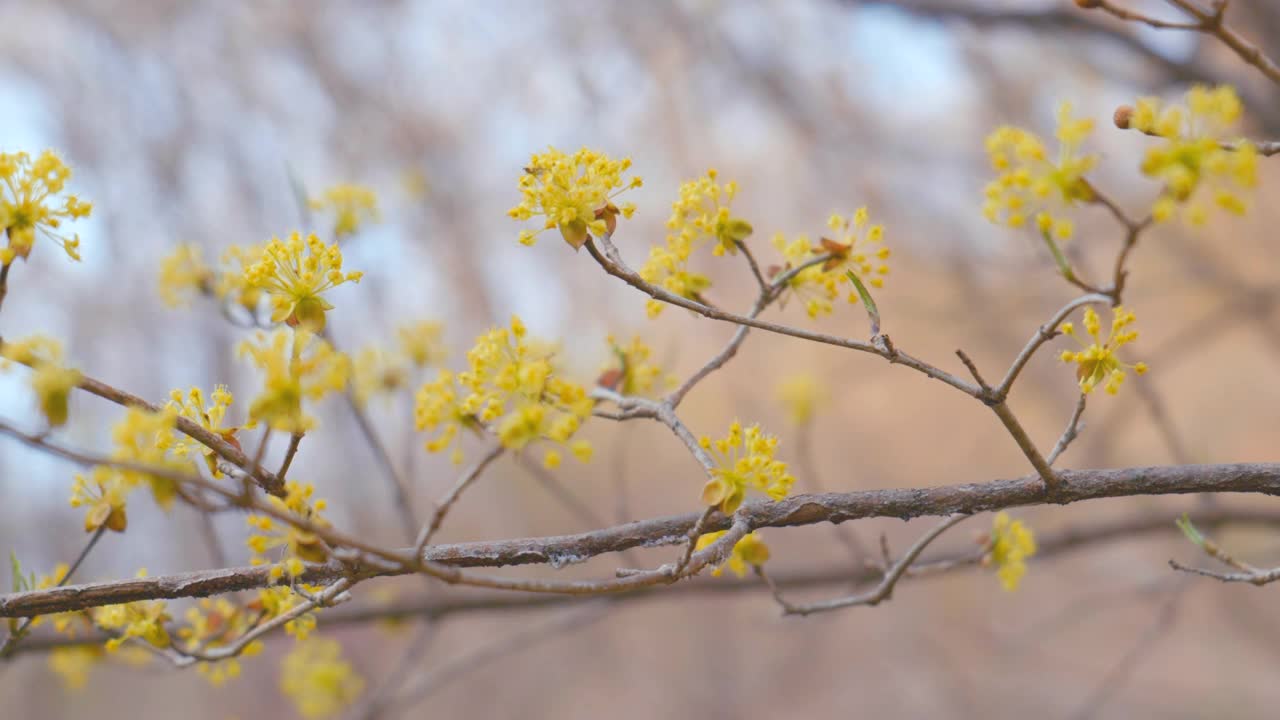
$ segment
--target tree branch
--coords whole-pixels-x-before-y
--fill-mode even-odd
[[[878,517],[910,518],[964,514],[1049,503],[1065,504],[1101,498],[1204,493],[1254,493],[1280,496],[1280,463],[1140,467],[1120,469],[1056,471],[1060,484],[1050,502],[1039,474],[1015,479],[927,488],[898,489],[792,496],[781,501],[748,503],[735,515],[745,528],[786,527]],[[422,560],[453,568],[547,564],[558,566],[628,549],[682,544],[701,512],[630,523],[580,534],[428,546]],[[0,595],[0,617],[24,617],[141,600],[206,596],[270,586],[269,567],[254,566],[75,585],[54,589]],[[351,569],[337,560],[309,566],[299,582],[323,584],[350,575]],[[716,512],[704,524],[705,533],[729,528],[731,520]],[[368,576],[407,574],[410,569],[368,567]],[[639,588],[643,583],[610,587],[608,592]]]
[[[420,618],[435,621],[457,616],[536,611],[585,602],[576,596],[530,595],[494,592],[447,598],[436,597],[387,605],[372,604],[363,607],[330,611],[316,616],[321,628],[336,628],[378,622]],[[1080,523],[1054,532],[1038,533],[1036,563],[1124,539],[1137,539],[1147,535],[1178,533],[1169,513],[1156,510],[1143,512],[1115,520]],[[708,595],[718,596],[767,591],[766,586],[754,579],[720,578],[700,578],[662,590],[646,589],[610,598],[614,602],[634,602]],[[852,583],[856,586],[869,586],[882,580],[882,569],[863,565],[851,568],[844,562],[831,567],[784,573],[773,578],[779,587],[788,590],[805,590]],[[1196,525],[1203,528],[1220,528],[1228,525],[1270,527],[1280,526],[1280,511],[1216,508],[1196,513]],[[950,551],[926,556],[905,573],[908,580],[942,575],[978,564],[982,555],[971,550]],[[102,633],[72,638],[49,633],[31,636],[15,650],[17,654],[85,644],[100,644],[110,637]]]

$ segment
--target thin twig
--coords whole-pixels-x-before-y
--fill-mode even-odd
[[[874,606],[890,598],[896,585],[928,545],[948,530],[969,517],[971,515],[958,515],[949,518],[937,525],[913,544],[903,556],[887,570],[881,582],[874,588],[868,591],[809,604],[794,604],[785,599],[781,591],[760,566],[755,566],[755,571],[769,586],[777,603],[782,607],[785,615],[799,615],[803,616],[852,606]]]
[[[346,591],[356,582],[348,577],[338,580],[313,597],[307,599],[283,613],[243,634],[233,642],[225,646],[204,650],[173,648],[179,659],[174,663],[183,666],[199,661],[214,662],[239,656],[256,640],[318,608],[334,606],[350,600],[351,596]]]
[[[95,530],[63,576],[53,587],[57,588],[64,587],[79,568],[101,538],[107,528],[104,523]],[[0,660],[9,657],[17,645],[26,634],[35,618],[31,616],[26,618],[22,624],[12,632],[0,648]]]
[[[414,555],[420,557],[432,538],[439,529],[450,510],[469,486],[478,479],[485,469],[506,450],[501,444],[495,444],[474,464],[463,473],[447,493],[438,501],[429,521],[417,534]]]
[[[974,362],[968,354],[963,349],[956,349],[956,354],[968,370],[984,393],[990,393],[992,390],[990,386],[986,381]]]
[[[1215,2],[1210,10],[1205,10],[1189,0],[1166,0],[1170,3],[1192,17],[1193,21],[1169,21],[1155,18],[1123,8],[1108,0],[1092,0],[1085,6],[1102,10],[1120,19],[1142,23],[1156,28],[1183,30],[1198,32],[1216,37],[1248,64],[1256,68],[1273,82],[1280,84],[1280,65],[1266,55],[1260,47],[1244,38],[1233,28],[1225,22],[1226,2]]]
[[[2,307],[8,291],[8,276],[13,263],[11,262],[0,265],[0,307]]]
[[[1079,397],[1074,411],[1067,425],[1046,460],[1046,464],[1051,467],[1061,455],[1078,436],[1083,427],[1080,421],[1086,408],[1087,396],[1082,392]]]
[[[972,396],[977,396],[979,389],[959,378],[901,351],[894,351],[869,343],[810,331],[760,320],[725,311],[688,299],[646,282],[623,262],[611,242],[602,237],[600,244],[604,250],[597,246],[595,240],[589,238],[584,246],[605,271],[657,300],[689,310],[709,318],[738,325],[745,325],[775,333],[877,355],[893,363],[907,366]]]
[[[1168,565],[1175,570],[1211,578],[1227,583],[1247,583],[1257,586],[1262,586],[1280,580],[1280,568],[1247,572],[1238,572],[1226,573],[1185,565],[1175,560],[1170,560]]]
[[[1160,29],[1200,30],[1202,25],[1198,22],[1189,22],[1169,21],[1151,17],[1116,5],[1108,0],[1091,0],[1090,6],[1095,7],[1123,20],[1136,22]]]
[[[748,262],[751,272],[762,294],[766,294],[770,292],[770,283],[764,276],[757,261],[749,247],[744,241],[735,241],[736,246]]]
[[[1005,401],[992,406],[992,409],[1033,467],[1044,482],[1046,492],[1051,496],[1059,489],[1060,481],[1048,462],[1043,457],[1034,443]]]
[[[1058,327],[1073,312],[1080,307],[1092,304],[1109,304],[1111,300],[1108,296],[1100,294],[1088,294],[1076,298],[1065,305],[1054,314],[1049,321],[1039,327],[1013,361],[999,385],[993,391],[994,399],[998,401],[1007,397],[1019,375],[1036,351],[1044,344],[1058,335]]]
[[[287,447],[285,455],[280,468],[275,475],[283,481],[284,481],[295,457],[304,434],[299,432],[295,432],[291,434],[289,443]]]

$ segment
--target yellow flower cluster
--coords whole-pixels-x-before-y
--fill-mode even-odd
[[[623,177],[632,164],[630,158],[614,160],[599,152],[584,147],[571,155],[550,147],[546,152],[533,155],[518,183],[523,200],[507,212],[514,220],[525,221],[537,216],[545,217],[544,228],[535,231],[522,229],[518,240],[525,245],[534,245],[538,234],[548,229],[557,228],[566,242],[576,250],[585,243],[589,235],[602,236],[613,233],[618,214],[630,219],[636,207],[628,202],[619,207],[613,203],[613,198],[624,191],[642,186],[642,178],[633,176],[628,180]]]
[[[630,342],[624,345],[619,344],[612,334],[607,339],[615,360],[605,367],[597,381],[598,385],[614,390],[624,396],[647,396],[663,385],[670,385],[674,378],[663,375],[662,369],[658,365],[650,363],[651,349],[639,336],[634,336]]]
[[[1258,154],[1255,145],[1245,141],[1235,142],[1232,149],[1223,148],[1222,143],[1232,139],[1227,135],[1241,117],[1242,105],[1234,89],[1229,86],[1208,87],[1196,85],[1185,96],[1185,107],[1178,105],[1164,106],[1158,98],[1140,98],[1127,121],[1128,127],[1166,139],[1165,143],[1148,149],[1141,166],[1143,174],[1163,182],[1165,188],[1153,208],[1153,218],[1158,221],[1169,220],[1181,206],[1186,220],[1193,225],[1204,225],[1211,208],[1216,207],[1236,215],[1243,215],[1247,208],[1244,194],[1257,185]]]
[[[325,638],[315,638],[297,644],[281,663],[281,691],[293,701],[297,710],[303,717],[311,719],[329,717],[337,714],[354,702],[363,691],[365,683],[352,666],[342,658],[342,647],[337,641]]]
[[[685,251],[668,246],[663,247],[655,246],[651,247],[649,256],[639,273],[642,279],[651,284],[660,286],[674,294],[705,304],[702,294],[711,287],[711,280],[707,275],[690,271],[687,266],[690,250]],[[657,317],[667,305],[659,300],[648,300],[646,306],[647,315],[651,318]]]
[[[93,206],[72,194],[58,198],[72,172],[53,151],[45,150],[33,160],[27,152],[0,153],[0,225],[7,237],[7,245],[0,248],[0,266],[8,266],[16,257],[27,258],[34,244],[37,229],[60,247],[74,260],[79,260],[79,236],[60,233],[61,222],[89,217]]]
[[[41,412],[51,427],[59,427],[66,423],[69,413],[70,391],[79,385],[83,375],[78,371],[64,366],[61,346],[56,340],[43,336],[36,335],[12,342],[7,342],[0,346],[0,370],[6,370],[12,362],[29,366],[32,370],[29,381]]]
[[[437,322],[424,321],[403,326],[397,330],[399,345],[395,351],[389,351],[377,346],[366,347],[355,356],[353,367],[353,387],[356,401],[362,405],[375,395],[390,395],[404,387],[411,381],[411,369],[421,369],[441,364],[447,356],[447,348],[443,341],[443,326]]]
[[[172,390],[166,409],[192,421],[234,445],[239,446],[236,434],[241,427],[226,427],[222,425],[227,410],[233,401],[233,397],[225,385],[216,385],[207,402],[200,388],[192,386],[185,396],[179,389]],[[171,449],[176,457],[198,456],[203,458],[213,477],[220,477],[222,474],[217,465],[218,456],[212,449],[184,435],[178,434]]]
[[[725,565],[739,578],[745,577],[749,568],[763,566],[770,556],[770,552],[768,547],[756,532],[751,532],[738,541],[726,561],[712,571],[712,576],[721,576]],[[726,531],[721,531],[702,535],[698,540],[695,546],[695,551],[699,551],[708,547],[724,535]]]
[[[783,379],[778,386],[777,394],[786,411],[791,422],[798,426],[805,426],[811,423],[820,405],[828,399],[827,389],[811,374],[805,373],[790,376]]]
[[[987,562],[995,565],[1000,582],[1006,591],[1015,591],[1026,571],[1026,559],[1034,555],[1037,549],[1033,532],[1019,520],[1012,520],[1007,512],[1000,512],[994,517],[990,538],[990,550]]]
[[[850,283],[847,273],[852,272],[866,284],[880,289],[890,270],[886,262],[891,251],[883,245],[884,226],[870,223],[867,208],[858,209],[850,219],[834,213],[829,219],[828,226],[839,239],[821,238],[819,245],[812,245],[807,235],[802,235],[790,242],[780,233],[772,241],[787,262],[779,272],[805,266],[788,283],[788,289],[797,296],[803,298],[808,315],[814,318],[832,312],[834,300],[839,296],[841,285]],[[856,290],[847,294],[848,303],[857,304],[862,302]],[[816,263],[818,257],[827,257],[825,261]]]
[[[177,630],[177,635],[185,644],[187,649],[203,651],[231,645],[257,625],[270,619],[255,612],[250,612],[224,598],[202,598],[195,607],[188,608],[185,614],[186,623]],[[199,662],[197,669],[213,686],[220,687],[227,681],[240,676],[241,666],[238,658],[233,657],[216,662]],[[261,652],[263,645],[260,641],[252,641],[243,650],[240,656],[249,657]]]
[[[738,189],[737,182],[718,183],[718,171],[711,169],[704,176],[682,184],[667,223],[668,232],[663,246],[651,246],[649,258],[640,270],[641,277],[648,283],[658,285],[675,294],[700,302],[702,293],[712,285],[707,275],[688,271],[688,262],[695,249],[705,241],[715,241],[713,255],[736,253],[737,243],[745,240],[754,230],[749,222],[731,215],[729,206]],[[652,299],[647,306],[649,317],[656,317],[666,305]]]
[[[83,689],[87,683],[89,670],[103,659],[104,652],[101,647],[94,645],[71,645],[71,646],[55,648],[50,652],[48,663],[49,669],[59,676],[65,689],[69,691],[75,691]]]
[[[774,458],[778,442],[777,438],[761,432],[757,424],[744,430],[738,421],[731,423],[729,433],[724,439],[713,441],[708,437],[701,438],[700,445],[713,455],[717,465],[702,492],[702,501],[705,505],[717,507],[724,515],[732,514],[740,507],[748,489],[754,489],[765,493],[774,500],[780,500],[788,494],[795,480],[787,471],[786,464]]]
[[[1077,337],[1074,325],[1068,322],[1062,325],[1062,332],[1076,339],[1085,348],[1079,352],[1065,351],[1060,356],[1062,361],[1076,364],[1079,383],[1082,393],[1091,393],[1100,382],[1109,394],[1116,394],[1125,378],[1127,369],[1133,369],[1139,376],[1148,370],[1147,364],[1140,362],[1132,365],[1121,362],[1115,353],[1120,347],[1137,339],[1138,331],[1124,329],[1135,321],[1135,315],[1122,307],[1115,307],[1113,311],[1113,317],[1109,335],[1105,341],[1100,337],[1100,316],[1091,308],[1086,308],[1084,315],[1085,328],[1093,341],[1087,345]]]
[[[538,439],[564,445],[581,461],[586,462],[591,457],[591,446],[583,440],[572,440],[582,424],[590,415],[594,404],[582,386],[556,376],[550,348],[528,341],[523,321],[513,315],[509,329],[495,328],[480,336],[468,354],[469,369],[456,374],[442,370],[436,380],[424,384],[418,393],[416,403],[416,425],[418,430],[437,434],[425,444],[428,452],[438,452],[453,447],[452,460],[461,463],[462,455],[455,443],[461,428],[491,430],[505,448],[520,450]],[[552,448],[544,455],[544,465],[557,467],[561,460],[560,452]]]
[[[201,247],[191,243],[184,243],[176,246],[172,252],[161,260],[159,275],[159,293],[164,304],[172,309],[189,305],[194,295],[213,295],[219,275],[203,261]]]
[[[444,325],[434,321],[420,321],[399,327],[397,334],[401,351],[415,368],[422,369],[442,363],[448,357],[448,348],[444,341]]]
[[[176,494],[176,484],[171,478],[119,467],[99,465],[93,468],[89,475],[76,474],[70,501],[72,507],[88,506],[84,530],[91,532],[104,525],[112,531],[122,532],[127,528],[126,502],[128,494],[139,486],[148,485],[157,504],[163,508],[168,508]],[[123,420],[113,427],[114,448],[109,456],[112,461],[142,464],[176,472],[190,472],[190,464],[170,454],[175,445],[174,423],[177,412],[173,409],[154,412],[129,407]]]
[[[986,139],[986,148],[997,177],[985,189],[984,215],[993,223],[1002,223],[1014,228],[1023,227],[1031,219],[1040,233],[1058,240],[1068,240],[1074,235],[1074,224],[1065,211],[1078,203],[1092,201],[1095,194],[1083,176],[1095,166],[1097,156],[1080,154],[1080,147],[1095,126],[1092,120],[1073,117],[1070,103],[1063,103],[1058,110],[1056,136],[1060,144],[1057,160],[1050,160],[1044,142],[1033,133],[1016,127],[1000,126]]]
[[[679,193],[679,198],[673,203],[672,212],[667,222],[667,229],[674,238],[668,240],[669,247],[692,248],[699,240],[712,239],[717,241],[712,253],[717,256],[737,253],[737,243],[744,241],[753,233],[752,225],[744,219],[731,216],[729,207],[738,189],[737,183],[732,181],[722,184],[717,183],[718,172],[711,168],[704,177],[682,184]]]
[[[246,543],[253,553],[252,564],[259,565],[271,563],[265,556],[272,549],[283,548],[282,557],[271,566],[270,574],[271,580],[277,580],[286,575],[292,580],[300,576],[305,570],[304,562],[321,563],[328,559],[329,552],[324,542],[312,532],[300,529],[294,525],[278,521],[268,515],[251,515],[247,520],[252,532]],[[267,499],[275,508],[316,526],[327,526],[327,522],[321,515],[327,505],[323,499],[311,500],[315,490],[312,485],[289,481],[286,486],[286,496],[282,498],[271,496]]]
[[[285,322],[294,327],[303,326],[318,331],[324,328],[326,312],[334,307],[321,296],[325,291],[349,281],[358,283],[362,276],[360,272],[342,272],[343,258],[337,243],[326,245],[313,234],[304,238],[295,231],[285,242],[274,238],[266,244],[260,260],[245,269],[245,284],[263,291],[270,297],[272,308],[271,322]]]
[[[248,609],[256,614],[261,613],[264,619],[277,617],[288,612],[307,599],[290,586],[275,586],[259,590],[256,598],[247,605]],[[317,625],[316,610],[302,614],[284,624],[285,633],[300,641],[306,639]],[[313,595],[322,591],[324,587],[307,584],[299,584],[302,589]]]
[[[367,187],[351,184],[339,184],[327,189],[318,196],[308,200],[308,205],[313,211],[332,211],[335,216],[333,234],[337,239],[356,234],[364,221],[376,221],[380,218],[376,193]]]
[[[353,394],[357,403],[363,406],[375,395],[385,395],[389,396],[405,386],[409,381],[409,373],[401,357],[380,347],[372,346],[360,350],[355,356],[352,366],[352,378]]]
[[[165,625],[171,618],[167,611],[167,604],[159,599],[98,607],[90,611],[93,623],[99,627],[111,633],[113,637],[104,644],[107,651],[115,651],[130,638],[136,638],[158,648],[170,647],[171,639]],[[138,577],[145,577],[145,570],[138,572]]]
[[[274,429],[292,433],[303,433],[315,426],[315,419],[303,412],[303,400],[318,400],[328,393],[344,390],[350,374],[350,362],[346,356],[336,351],[324,340],[301,328],[294,331],[278,330],[269,336],[259,331],[254,341],[244,341],[239,348],[240,355],[249,357],[254,364],[265,372],[264,390],[252,401],[249,410],[250,421],[264,422]]]
[[[249,269],[262,261],[265,251],[265,245],[251,245],[247,246],[231,246],[224,253],[222,258],[223,268],[218,274],[218,279],[215,285],[215,295],[222,301],[237,304],[251,313],[255,313],[264,294],[263,290],[250,282]]]

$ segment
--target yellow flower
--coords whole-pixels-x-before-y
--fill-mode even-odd
[[[116,532],[123,532],[127,527],[126,503],[128,494],[134,488],[124,482],[120,474],[114,473],[109,468],[98,466],[88,475],[76,474],[70,504],[74,508],[84,505],[88,507],[84,526],[86,532],[92,532],[104,525],[109,529]]]
[[[421,321],[399,327],[397,332],[401,350],[413,366],[420,369],[442,363],[448,357],[448,350],[444,342],[444,327],[441,323],[432,321]]]
[[[216,385],[207,403],[199,387],[191,387],[185,397],[179,389],[172,390],[166,408],[194,422],[210,432],[218,435],[228,442],[239,447],[239,443],[236,437],[239,427],[226,427],[222,425],[227,410],[233,401],[233,397],[225,385]],[[203,458],[213,477],[222,477],[217,464],[218,456],[213,450],[185,435],[176,435],[172,453],[177,457],[186,457],[192,454]]]
[[[223,268],[218,274],[214,291],[219,300],[237,304],[252,313],[256,311],[264,293],[263,289],[252,284],[248,270],[261,262],[265,251],[265,245],[231,246],[224,253],[222,259]]]
[[[72,507],[88,506],[85,522],[86,533],[104,525],[111,530],[122,533],[128,525],[125,510],[128,493],[140,486],[148,485],[158,506],[168,509],[177,493],[176,483],[168,477],[112,466],[95,466],[89,475],[76,475],[70,502]],[[172,454],[177,442],[174,427],[177,411],[173,408],[152,412],[137,408],[128,408],[123,420],[115,425],[112,431],[114,446],[109,458],[114,461],[136,463],[177,472],[191,472],[189,463]]]
[[[857,209],[850,219],[834,213],[828,220],[828,226],[837,237],[833,240],[822,237],[819,247],[811,248],[815,253],[832,255],[830,259],[822,265],[823,272],[844,274],[849,270],[870,285],[877,288],[883,287],[884,277],[890,272],[886,261],[890,255],[890,250],[883,245],[883,225],[869,223],[869,215],[866,207]],[[855,293],[850,295],[849,301],[856,304],[860,300]]]
[[[479,337],[468,355],[469,369],[456,374],[445,371],[418,391],[415,408],[417,430],[437,434],[425,444],[428,452],[439,452],[453,446],[461,428],[494,432],[504,447],[519,451],[533,442],[542,440],[569,445],[575,457],[585,462],[590,456],[590,446],[570,441],[590,414],[594,405],[583,386],[558,377],[552,361],[553,349],[527,340],[525,327],[518,317],[513,316],[510,328],[494,328]],[[461,453],[455,448],[453,461],[461,462]]]
[[[159,600],[104,606],[90,610],[93,621],[100,628],[112,632],[113,637],[104,644],[108,651],[115,651],[126,641],[131,638],[137,638],[159,648],[168,648],[172,642],[164,624],[172,618],[168,615],[166,602]],[[140,571],[137,577],[145,577],[145,571]]]
[[[16,257],[27,258],[35,241],[37,229],[66,252],[74,260],[80,260],[78,249],[80,240],[78,235],[69,236],[59,231],[63,220],[75,220],[88,217],[92,209],[91,204],[80,200],[73,193],[58,198],[72,172],[52,150],[45,150],[33,161],[26,152],[0,153],[0,226],[8,237],[7,247],[0,248],[0,266],[9,265]]]
[[[787,411],[789,419],[798,426],[808,425],[812,420],[819,406],[828,398],[827,391],[812,374],[805,373],[788,376],[778,384],[778,396]]]
[[[534,154],[519,181],[522,201],[507,212],[512,219],[523,221],[542,215],[545,219],[544,227],[536,231],[522,230],[518,238],[523,245],[534,245],[538,234],[548,229],[558,228],[564,240],[576,250],[584,244],[589,235],[602,236],[612,233],[619,213],[629,219],[635,211],[634,205],[627,203],[620,207],[613,205],[613,198],[624,191],[643,185],[640,177],[624,180],[623,176],[632,164],[630,158],[614,160],[599,152],[584,147],[570,156],[552,147],[542,154]]]
[[[667,233],[664,246],[650,247],[650,256],[639,272],[642,279],[683,297],[702,302],[701,294],[712,285],[707,275],[688,271],[688,262],[696,248],[708,241],[714,241],[713,254],[717,256],[736,252],[738,242],[744,241],[753,231],[751,223],[731,215],[729,205],[737,191],[737,182],[717,183],[718,172],[711,168],[704,177],[682,183],[667,224]],[[649,317],[656,317],[664,307],[663,303],[652,299],[647,306]]]
[[[284,321],[295,327],[302,325],[318,332],[325,326],[325,313],[333,307],[321,294],[334,287],[350,281],[358,283],[362,276],[360,272],[342,272],[343,258],[337,244],[326,245],[313,234],[304,238],[295,231],[284,243],[274,238],[266,244],[261,260],[245,270],[246,285],[263,290],[270,296],[272,305],[272,322]]]
[[[783,234],[774,235],[773,244],[783,255],[785,263],[778,273],[804,266],[825,255],[826,261],[803,268],[787,284],[788,292],[804,300],[807,314],[812,318],[831,313],[843,286],[852,284],[847,273],[852,272],[867,285],[878,288],[883,287],[889,268],[886,262],[891,251],[883,245],[883,226],[869,223],[869,216],[865,207],[857,210],[850,219],[834,213],[827,222],[837,239],[822,237],[818,245],[811,244],[809,237],[804,234],[789,242]],[[854,288],[847,295],[847,301],[853,305],[863,302]]]
[[[1129,119],[1128,127],[1166,139],[1165,143],[1148,149],[1141,166],[1144,174],[1163,183],[1165,188],[1153,207],[1154,220],[1167,221],[1181,208],[1186,220],[1193,225],[1203,225],[1213,206],[1237,215],[1243,215],[1247,208],[1244,194],[1257,186],[1257,147],[1246,141],[1234,142],[1234,151],[1222,147],[1223,142],[1232,141],[1228,134],[1241,117],[1242,107],[1234,89],[1229,86],[1207,87],[1196,84],[1186,94],[1186,107],[1175,105],[1165,106],[1156,98],[1140,98]]]
[[[1093,201],[1094,193],[1083,176],[1096,165],[1097,155],[1080,155],[1080,146],[1094,128],[1093,120],[1072,117],[1070,104],[1064,102],[1057,111],[1059,151],[1056,161],[1050,160],[1043,141],[1033,133],[1016,127],[1004,126],[998,128],[986,139],[986,148],[998,177],[985,188],[984,215],[992,222],[1019,229],[1032,219],[1040,233],[1061,240],[1071,239],[1075,227],[1065,211],[1079,203]]]
[[[408,370],[396,354],[372,346],[363,349],[356,354],[353,364],[353,391],[356,402],[363,406],[375,395],[390,395],[406,385],[409,380]]]
[[[1034,555],[1037,550],[1033,532],[1019,520],[1012,520],[1007,512],[1000,512],[994,517],[990,539],[989,562],[996,566],[998,578],[1006,591],[1015,591],[1026,571],[1026,559]]]
[[[1064,351],[1060,357],[1065,363],[1075,363],[1078,367],[1077,374],[1081,391],[1086,394],[1092,392],[1098,384],[1102,383],[1109,394],[1116,394],[1125,378],[1127,369],[1133,369],[1139,376],[1147,371],[1147,364],[1140,362],[1132,365],[1121,362],[1115,353],[1120,347],[1137,339],[1138,333],[1132,330],[1126,332],[1125,328],[1136,320],[1134,314],[1120,306],[1113,309],[1113,318],[1109,334],[1105,341],[1100,337],[1100,316],[1091,308],[1086,308],[1084,315],[1084,325],[1093,342],[1086,344],[1077,337],[1074,325],[1068,322],[1063,324],[1061,329],[1066,334],[1077,339],[1084,349],[1078,352]]]
[[[173,308],[184,307],[190,304],[191,298],[195,295],[213,295],[217,276],[213,269],[204,263],[200,247],[192,243],[185,243],[179,245],[161,261],[159,276],[159,293],[166,306]]]
[[[356,233],[364,221],[378,221],[379,215],[376,194],[369,188],[351,184],[340,184],[327,189],[320,196],[309,199],[308,204],[311,209],[319,211],[332,210],[335,215],[334,236],[339,239]]]
[[[261,613],[264,621],[286,613],[305,601],[304,596],[295,591],[294,587],[283,585],[259,590],[256,598],[247,605],[248,609],[256,614]],[[285,633],[300,641],[306,639],[317,625],[316,611],[305,613],[285,623]],[[313,595],[322,591],[324,587],[302,584],[302,588]]]
[[[732,181],[722,184],[717,183],[718,172],[711,168],[705,176],[682,184],[679,190],[679,197],[673,205],[671,215],[667,222],[668,232],[677,238],[673,244],[670,240],[669,245],[684,247],[692,247],[702,239],[712,239],[717,241],[712,253],[718,257],[726,253],[736,254],[738,242],[744,241],[753,231],[751,224],[745,220],[731,216],[729,206],[738,189],[737,183]]]
[[[287,575],[291,579],[295,579],[305,571],[305,563],[323,563],[328,559],[329,553],[325,543],[313,533],[274,519],[266,515],[252,515],[246,520],[253,531],[247,541],[247,545],[255,554],[252,560],[253,564],[266,564],[271,561],[264,556],[273,548],[283,548],[282,557],[272,565],[270,576],[273,581]],[[272,496],[267,500],[277,509],[319,526],[328,526],[327,522],[321,515],[327,505],[324,500],[310,500],[315,491],[312,485],[289,481],[286,486],[286,498]]]
[[[224,598],[202,598],[196,606],[188,608],[185,614],[186,624],[176,632],[190,650],[205,650],[228,646],[237,641],[255,626],[270,619],[236,605]],[[199,662],[196,669],[215,687],[219,687],[240,675],[241,665],[235,657],[215,662]],[[251,656],[261,652],[262,646],[261,641],[253,641],[243,649],[241,656]]]
[[[346,356],[336,351],[325,341],[302,329],[293,332],[278,329],[271,337],[259,331],[254,341],[244,341],[239,348],[240,355],[249,357],[266,375],[263,391],[251,402],[249,413],[250,420],[265,422],[274,429],[294,433],[306,432],[315,425],[315,419],[303,412],[303,400],[318,400],[328,393],[344,390],[350,373],[350,363]]]
[[[658,285],[672,293],[699,302],[705,302],[701,295],[711,287],[711,281],[706,275],[689,271],[687,265],[693,247],[672,246],[669,236],[667,247],[654,246],[650,248],[650,256],[639,272],[642,279],[651,284]],[[649,300],[646,306],[648,316],[652,318],[660,314],[666,305],[658,300]]]
[[[670,385],[674,377],[664,376],[661,367],[649,362],[653,350],[636,335],[627,345],[620,345],[611,334],[607,340],[616,360],[605,367],[597,381],[598,385],[612,389],[625,396],[647,396],[661,385]]]
[[[712,575],[717,577],[721,575],[726,564],[733,573],[740,578],[745,577],[749,568],[763,566],[770,556],[770,552],[768,547],[756,532],[751,532],[738,541],[726,561],[712,571]],[[726,531],[720,531],[700,536],[695,546],[695,551],[699,551],[708,547],[724,535]]]
[[[61,679],[64,689],[71,691],[77,691],[83,689],[87,682],[89,670],[103,659],[103,649],[95,645],[71,645],[73,646],[55,648],[51,652],[48,659],[49,668]]]
[[[284,658],[281,669],[281,690],[293,701],[298,712],[305,718],[322,718],[336,715],[354,702],[364,690],[364,681],[350,664],[342,658],[342,648],[337,641],[325,638],[314,638],[300,643]]]
[[[6,370],[12,361],[32,367],[29,383],[34,392],[40,409],[51,427],[60,427],[68,420],[70,392],[80,384],[83,375],[77,370],[64,367],[62,363],[62,347],[56,340],[43,336],[35,335],[21,340],[0,345],[0,370]]]
[[[748,489],[754,489],[765,493],[774,500],[780,500],[788,494],[795,480],[787,471],[786,464],[774,459],[778,442],[776,437],[762,433],[757,425],[753,425],[744,431],[740,423],[734,420],[726,437],[713,443],[709,437],[702,438],[700,442],[703,448],[712,454],[718,465],[712,472],[713,477],[703,486],[702,501],[705,505],[717,507],[723,514],[730,515],[740,507]]]

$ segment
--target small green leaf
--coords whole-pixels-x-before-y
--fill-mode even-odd
[[[1042,231],[1042,236],[1054,259],[1056,265],[1063,276],[1069,280],[1075,280],[1074,272],[1068,260],[1056,241],[1053,238],[1049,231]]]
[[[851,270],[847,270],[846,274],[856,289],[859,296],[870,319],[871,333],[873,337],[880,334],[880,316],[874,300],[866,287],[859,277]]]
[[[1188,515],[1185,512],[1176,522],[1178,527],[1189,540],[1200,548],[1204,548],[1206,539],[1189,519]]]
[[[22,576],[22,571],[20,563],[15,551],[11,550],[10,556],[12,577],[12,591],[19,592],[23,590],[24,580]]]

